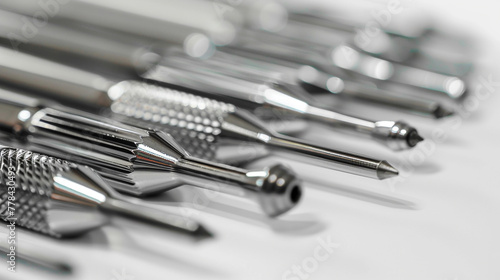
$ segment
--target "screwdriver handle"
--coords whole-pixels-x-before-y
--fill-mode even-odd
[[[91,107],[96,107],[111,106],[111,101],[107,95],[107,90],[112,84],[112,82],[99,75],[60,64],[30,55],[14,51],[0,46],[0,81],[26,89],[45,93],[50,97],[56,96],[63,99],[82,106]]]
[[[143,46],[147,46],[151,43],[124,35],[101,30],[96,30],[79,26],[66,26],[54,24],[48,24],[42,28],[38,29],[36,36],[27,41],[12,42],[9,37],[13,34],[22,34],[25,27],[25,21],[26,17],[13,13],[0,10],[0,42],[7,46],[11,46],[17,50],[28,52],[43,56],[47,55],[50,51],[57,52],[57,57],[62,53],[81,58],[85,58],[103,62],[120,67],[129,72],[144,72],[158,62],[160,56],[152,52]]]
[[[82,1],[66,0],[60,2],[65,3],[54,8],[51,15],[56,19],[62,19],[72,22],[94,26],[100,29],[107,29],[167,43],[171,43],[180,45],[184,44],[191,34],[196,33],[207,34],[215,40],[219,38],[224,39],[224,32],[229,30],[226,22],[221,21],[213,4],[205,1],[196,1],[195,4],[181,0],[171,0],[167,3],[153,0],[143,0],[139,6],[135,3],[117,0],[104,1],[86,0]],[[40,5],[38,0],[26,0],[22,2],[10,1],[0,3],[0,8],[30,16],[40,11]]]

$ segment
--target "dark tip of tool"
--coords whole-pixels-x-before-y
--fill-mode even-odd
[[[442,118],[453,115],[454,113],[453,111],[446,109],[440,106],[438,106],[434,113],[435,118]]]
[[[416,130],[412,130],[408,135],[407,140],[407,142],[410,147],[414,147],[415,146],[420,142],[424,140],[425,139],[421,137]]]
[[[207,239],[215,237],[214,236],[214,235],[202,225],[198,225],[198,226],[192,233],[193,236],[199,240]]]
[[[399,175],[399,171],[391,165],[386,161],[381,161],[378,166],[377,171],[377,175],[380,180],[381,180],[394,177],[398,175]]]
[[[73,267],[72,269],[71,265],[62,263],[57,265],[56,270],[60,271],[61,273],[70,274],[73,272]]]

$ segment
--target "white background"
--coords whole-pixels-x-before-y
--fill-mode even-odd
[[[465,113],[448,120],[438,121],[394,113],[381,113],[380,118],[403,118],[415,125],[427,140],[415,150],[395,154],[368,141],[331,134],[328,142],[321,128],[314,128],[307,138],[325,144],[338,145],[342,148],[360,152],[395,163],[411,163],[405,167],[397,166],[402,172],[400,179],[379,182],[293,163],[289,164],[308,175],[305,195],[299,207],[275,221],[266,219],[248,205],[240,204],[219,196],[200,212],[194,210],[190,213],[205,223],[216,235],[215,239],[195,243],[170,233],[129,223],[121,219],[114,219],[112,224],[75,240],[59,241],[19,230],[19,246],[36,246],[44,249],[46,253],[69,262],[75,266],[74,274],[69,277],[19,263],[17,273],[7,273],[5,263],[0,265],[0,279],[101,279],[105,280],[194,279],[280,279],[294,266],[310,265],[307,279],[372,280],[495,280],[500,279],[500,174],[499,166],[500,112],[499,108],[500,76],[497,65],[500,60],[500,21],[498,4],[493,1],[446,1],[414,0],[409,7],[420,7],[429,12],[440,26],[461,34],[470,34],[477,42],[477,69],[471,84],[473,93],[481,83],[480,77],[498,82],[490,96],[467,104]],[[320,243],[317,238],[333,241],[337,246],[327,259],[312,267],[311,259]],[[416,205],[414,210],[398,208],[377,198],[367,198],[367,191],[407,200]],[[166,195],[162,199],[191,202],[195,190],[185,188]],[[444,131],[444,139],[435,136],[439,129]],[[6,235],[6,228],[1,228],[1,238]],[[302,279],[291,274],[288,279]]]

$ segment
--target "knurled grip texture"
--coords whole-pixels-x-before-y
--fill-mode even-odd
[[[53,190],[53,176],[55,172],[67,170],[72,166],[72,164],[62,160],[31,152],[20,149],[4,148],[0,151],[1,162],[0,187],[0,215],[3,220],[8,222],[8,218],[17,218],[14,224],[48,235],[58,237],[58,234],[51,231],[46,219],[46,213],[49,206],[51,194]],[[15,199],[10,207],[15,209],[9,214],[9,197],[12,193]],[[9,186],[15,186],[15,192],[9,193]],[[15,176],[9,176],[14,172]],[[14,216],[10,216],[13,212]]]
[[[177,142],[193,156],[209,160],[213,160],[215,156],[217,138],[221,131],[220,126],[227,114],[235,111],[235,107],[229,104],[171,89],[136,81],[126,81],[118,85],[123,91],[121,95],[113,104],[111,108],[114,113],[133,118],[145,126],[165,131],[172,135]],[[164,127],[168,127],[167,131]]]

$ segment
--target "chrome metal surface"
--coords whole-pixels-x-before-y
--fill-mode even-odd
[[[258,204],[264,199],[259,196],[273,196],[270,200],[275,203],[274,212],[265,212],[272,217],[285,212],[297,204],[301,195],[294,196],[298,191],[300,195],[300,181],[292,171],[282,166],[276,166],[263,170],[246,170],[193,157],[187,152],[168,134],[164,132],[142,129],[90,114],[68,110],[67,112],[49,108],[38,109],[25,107],[21,104],[1,103],[12,110],[22,109],[34,112],[23,121],[23,129],[18,133],[25,136],[35,150],[86,164],[92,167],[108,180],[111,186],[121,191],[136,195],[143,195],[167,190],[182,184],[178,179],[169,179],[169,175],[173,172],[206,178],[204,183],[196,185],[219,191],[219,182],[242,190],[243,196],[257,199]],[[263,207],[264,211],[271,210],[267,203]]]
[[[169,66],[159,66],[155,69],[145,74],[145,77],[155,80],[169,83],[203,92],[210,96],[220,100],[229,100],[247,109],[258,108],[262,106],[281,111],[304,118],[326,124],[365,136],[374,137],[375,133],[376,122],[342,114],[315,106],[313,101],[309,99],[306,92],[300,91],[300,89],[264,80],[265,78],[256,74],[252,78],[252,72],[236,72],[222,63],[192,59],[178,55],[167,57],[166,62]],[[404,145],[411,142],[404,133],[397,138],[386,137],[388,142],[401,141],[401,144],[396,146],[392,144],[381,142],[391,148],[398,150],[411,148],[415,145]],[[375,139],[380,140],[379,134]]]
[[[64,65],[34,56],[4,48],[0,48],[0,54],[4,58],[0,64],[0,78],[3,82],[27,89],[31,92],[41,93],[41,97],[46,97],[80,109],[89,109],[93,112],[98,111],[103,114],[109,113],[109,107],[120,93],[109,89],[115,83],[103,76]],[[217,149],[206,141],[191,134],[187,134],[185,130],[173,128],[167,131],[193,156],[211,160],[217,160]],[[138,127],[158,128],[149,120],[141,121],[137,118],[125,118],[111,113],[111,117]],[[236,163],[238,158],[247,160],[263,156],[258,154],[253,155],[247,154],[235,154],[235,157],[231,158],[231,163]],[[16,120],[17,113],[3,110],[2,120],[6,122],[12,119]],[[8,98],[13,94],[4,91],[0,91],[2,98]],[[18,94],[12,99],[27,99],[22,95]],[[40,102],[34,98],[35,103]],[[24,110],[22,107],[17,109]]]
[[[211,142],[222,132],[220,126],[226,112],[235,110],[235,106],[224,103],[176,91],[139,82],[132,81],[119,83],[108,89],[108,97],[113,103],[111,110],[116,114],[126,116],[129,122],[133,119],[141,121],[149,127],[159,125],[163,130],[177,128],[183,133],[179,135],[187,135],[193,139],[202,139]],[[132,165],[130,161],[134,156],[130,149],[130,144],[136,143],[129,139],[129,148],[114,150],[116,144],[123,145],[122,141],[116,141],[119,137],[114,137],[114,132],[124,130],[115,127],[121,127],[115,122],[110,127],[111,131],[95,131],[94,126],[101,120],[97,120],[89,124],[83,123],[86,129],[78,131],[77,135],[81,135],[85,141],[89,141],[82,132],[104,136],[108,140],[113,140],[112,144],[106,145],[99,139],[90,138],[90,143],[76,140],[76,143],[84,143],[84,148],[74,146],[75,142],[71,137],[64,137],[66,142],[59,141],[55,146],[55,141],[61,136],[49,132],[47,140],[42,137],[45,128],[60,130],[51,123],[52,116],[48,115],[49,123],[40,122],[39,136],[32,138],[32,142],[48,147],[54,146],[54,150],[61,153],[82,155],[80,160],[87,164],[95,163],[105,171],[107,178],[112,178],[120,182],[121,189],[128,189],[135,194],[142,194],[141,189],[158,189],[161,185],[161,179],[148,178],[148,183],[131,183],[139,181],[131,179],[131,175],[121,176],[114,175],[114,170],[130,170]],[[365,170],[355,159],[348,161],[339,161],[337,157],[325,158],[323,154],[330,149],[310,145],[310,156],[317,153],[319,161],[332,161],[331,168],[337,168],[335,162],[351,166],[350,172],[357,174],[357,169]],[[65,128],[75,127],[74,123],[83,121],[74,114],[75,121],[68,122],[61,118],[53,120],[57,123],[62,121],[64,130],[73,136],[75,133]],[[21,75],[25,71],[29,71],[28,67],[15,68],[11,65],[12,71],[17,70],[16,75]],[[12,56],[22,56],[26,60],[32,56],[19,53],[12,53]],[[105,153],[122,154],[122,158],[110,157]],[[61,78],[55,77],[46,78],[47,83]],[[52,110],[43,110],[38,115],[43,116]],[[375,168],[370,176],[378,179]],[[43,65],[43,59],[35,59],[36,63]],[[125,126],[127,130],[133,131],[138,129]],[[51,94],[53,98],[58,98],[60,94]],[[278,92],[269,88],[271,93],[276,93],[280,96]],[[233,130],[233,135],[238,135],[237,139],[245,134],[235,134]],[[30,89],[40,89],[30,84]],[[101,152],[94,152],[94,147],[98,148]],[[137,139],[137,135],[131,135],[132,139]],[[260,126],[265,131],[269,130],[264,126]],[[160,70],[155,72],[160,74],[164,77]],[[303,153],[300,151],[295,149],[295,153]],[[344,154],[339,151],[335,151],[336,154]],[[133,187],[124,188],[125,184]],[[258,142],[266,146],[262,140]],[[256,139],[249,138],[254,143]],[[273,137],[280,137],[277,133]],[[79,129],[80,123],[75,129]],[[22,82],[19,86],[23,86]]]
[[[16,252],[17,256],[21,259],[37,265],[43,268],[57,273],[64,274],[70,274],[74,271],[74,267],[72,263],[64,256],[59,256],[61,255],[54,256],[50,247],[46,246],[40,246],[36,243],[31,242],[25,246],[16,247]],[[7,254],[11,253],[10,247],[12,246],[8,243],[7,238],[0,238],[0,252]]]
[[[294,85],[313,86],[318,89],[330,92],[336,96],[350,98],[358,99],[372,103],[390,106],[392,108],[419,115],[437,118],[441,118],[452,114],[452,111],[445,108],[437,101],[421,98],[413,98],[378,88],[374,86],[370,86],[354,81],[347,76],[339,72],[338,75],[332,75],[326,72],[311,66],[292,62],[281,59],[269,57],[253,53],[230,48],[226,48],[225,51],[218,51],[211,57],[210,62],[218,64],[222,66],[228,71],[247,73],[250,71],[255,74],[257,73],[265,78],[273,77],[280,81]]]
[[[1,163],[1,196],[2,200],[1,209],[2,219],[7,222],[14,221],[18,225],[48,235],[58,238],[79,235],[102,225],[107,222],[107,217],[101,212],[108,212],[125,216],[164,227],[200,237],[209,233],[202,225],[189,218],[118,199],[118,195],[89,167],[77,165],[63,160],[25,150],[2,147],[0,151]],[[9,196],[15,197],[13,211],[8,206]]]
[[[134,81],[126,81],[116,85],[116,90],[121,92],[120,98],[116,99],[112,109],[115,113],[138,118],[145,118],[146,114],[136,112],[153,112],[146,117],[159,125],[168,127],[173,126],[182,128],[197,134],[211,142],[226,139],[233,139],[252,142],[269,147],[270,151],[278,150],[301,156],[317,164],[349,173],[380,179],[386,178],[386,176],[379,176],[378,172],[381,161],[358,156],[314,145],[292,138],[281,135],[270,130],[254,116],[229,104],[175,90]],[[390,175],[394,176],[398,174],[395,168]]]
[[[459,77],[445,75],[392,62],[384,59],[375,57],[359,51],[347,44],[342,44],[332,47],[312,43],[265,32],[245,30],[241,35],[241,39],[234,42],[231,47],[236,49],[291,61],[297,63],[313,66],[335,75],[338,69],[346,70],[360,78],[377,81],[391,82],[439,93],[445,94],[454,99],[462,97],[466,90],[466,83]]]
[[[461,78],[437,73],[391,62],[383,59],[370,56],[359,51],[347,45],[339,45],[332,50],[329,58],[332,63],[336,66],[370,79],[381,81],[388,81],[445,94],[453,99],[457,99],[463,96],[467,90],[465,81]]]

